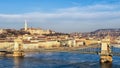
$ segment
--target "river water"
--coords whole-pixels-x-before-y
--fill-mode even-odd
[[[41,53],[31,53],[25,54],[27,55],[23,58],[19,58],[7,57],[0,57],[0,68],[120,68],[120,57],[118,56],[113,56],[113,63],[111,64],[100,64],[99,61],[99,57],[98,55],[82,54],[75,53],[65,52],[45,52]]]

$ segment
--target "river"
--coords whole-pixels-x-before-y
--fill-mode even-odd
[[[0,57],[0,68],[120,68],[120,59],[119,61],[120,57],[118,56],[113,56],[113,63],[111,64],[100,64],[99,61],[99,55],[84,54],[80,54],[67,52],[44,52],[40,53],[27,53],[24,58],[6,57]]]

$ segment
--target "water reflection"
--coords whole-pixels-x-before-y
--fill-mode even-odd
[[[14,57],[14,68],[23,68],[21,67],[24,61],[23,62],[24,58],[25,57]]]
[[[99,68],[112,68],[112,63],[100,63],[100,65],[101,67]]]

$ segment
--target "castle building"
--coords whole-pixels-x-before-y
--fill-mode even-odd
[[[54,31],[50,30],[44,30],[40,28],[31,28],[33,27],[29,28],[28,29],[27,21],[25,19],[24,30],[24,31],[29,32],[31,34],[41,34],[39,35],[46,34],[51,34],[56,33]]]

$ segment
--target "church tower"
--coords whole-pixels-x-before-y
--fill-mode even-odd
[[[27,31],[27,21],[25,19],[24,30]]]

